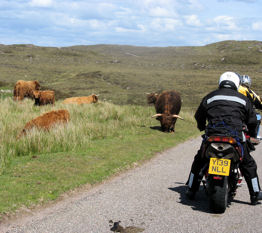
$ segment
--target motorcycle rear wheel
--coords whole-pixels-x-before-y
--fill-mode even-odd
[[[211,176],[210,178],[208,188],[209,205],[211,210],[212,210],[216,213],[224,213],[228,204],[228,177],[225,177],[221,180],[214,180]]]

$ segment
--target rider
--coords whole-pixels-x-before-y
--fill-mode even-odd
[[[243,75],[241,78],[241,84],[238,89],[239,92],[248,97],[251,102],[252,103],[254,108],[257,109],[262,110],[262,101],[259,95],[258,95],[250,88],[251,86],[251,78],[247,75]],[[256,127],[257,135],[257,139],[261,139],[260,135],[259,137],[259,132],[261,120],[261,115],[258,113],[256,113],[257,119],[257,129]]]
[[[244,157],[240,165],[240,169],[247,183],[250,195],[251,204],[257,204],[258,200],[262,200],[262,193],[260,190],[259,182],[257,172],[257,166],[255,161],[250,154],[243,131],[243,125],[248,126],[249,134],[253,137],[257,135],[255,130],[257,122],[256,115],[251,103],[248,98],[237,91],[240,83],[240,78],[238,74],[234,72],[225,72],[220,77],[218,89],[210,93],[202,99],[202,101],[195,114],[195,118],[197,122],[197,126],[200,131],[205,130],[205,134],[208,136],[213,135],[219,132],[221,134],[226,134],[234,132],[241,141],[244,149]],[[190,174],[187,183],[188,187],[186,194],[189,199],[194,199],[195,195],[199,188],[202,178],[200,174],[199,174],[206,161],[201,156],[203,143],[195,157],[192,165]],[[208,123],[206,126],[206,119]]]

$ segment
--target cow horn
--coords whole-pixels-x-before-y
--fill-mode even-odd
[[[185,120],[183,118],[178,115],[174,114],[173,116],[172,114],[172,117],[182,119],[180,120]]]
[[[164,115],[159,113],[154,115],[153,114],[152,118]]]

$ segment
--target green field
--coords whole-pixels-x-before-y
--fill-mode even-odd
[[[150,117],[154,114],[154,108],[135,105],[117,105],[107,102],[85,105],[67,105],[59,101],[53,106],[35,107],[33,101],[28,99],[21,102],[14,102],[11,97],[0,100],[1,108],[1,141],[0,154],[1,158],[0,193],[0,215],[4,216],[24,206],[29,207],[56,199],[63,193],[86,184],[94,184],[108,178],[112,175],[138,165],[154,156],[156,152],[160,152],[198,134],[191,112],[181,111],[180,115],[186,120],[178,120],[176,127],[176,133],[164,133],[159,130],[159,122]],[[57,109],[67,109],[70,113],[70,122],[65,125],[59,125],[48,131],[39,130],[35,129],[19,139],[17,137],[27,121],[48,111]]]
[[[262,42],[254,41],[227,41],[199,47],[175,47],[159,48],[110,45],[78,46],[62,48],[40,47],[29,45],[0,45],[0,161],[0,219],[13,213],[23,207],[31,208],[55,200],[64,193],[87,184],[93,185],[118,173],[138,165],[151,158],[158,152],[163,151],[199,134],[193,116],[195,110],[203,96],[207,93],[216,88],[220,74],[228,70],[250,75],[252,79],[252,86],[258,94],[262,94]],[[146,93],[172,89],[176,90],[181,93],[183,103],[180,115],[186,119],[177,121],[175,134],[162,133],[159,129],[159,122],[151,118],[154,113],[154,107],[146,105]],[[53,106],[35,107],[33,101],[28,99],[21,102],[14,102],[11,97],[14,84],[18,79],[29,80],[39,80],[42,89],[50,89],[55,90],[57,103]],[[48,111],[64,108],[69,110],[71,118],[67,125],[60,125],[47,132],[43,131],[33,130],[26,136],[18,140],[17,136],[24,126],[26,122]],[[80,106],[61,104],[65,97],[89,95],[93,93],[99,94],[99,103]]]

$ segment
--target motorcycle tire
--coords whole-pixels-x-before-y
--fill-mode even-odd
[[[208,191],[209,203],[210,209],[216,213],[224,213],[228,204],[228,177],[225,177],[221,180],[213,180],[211,176],[211,180],[209,180]]]

